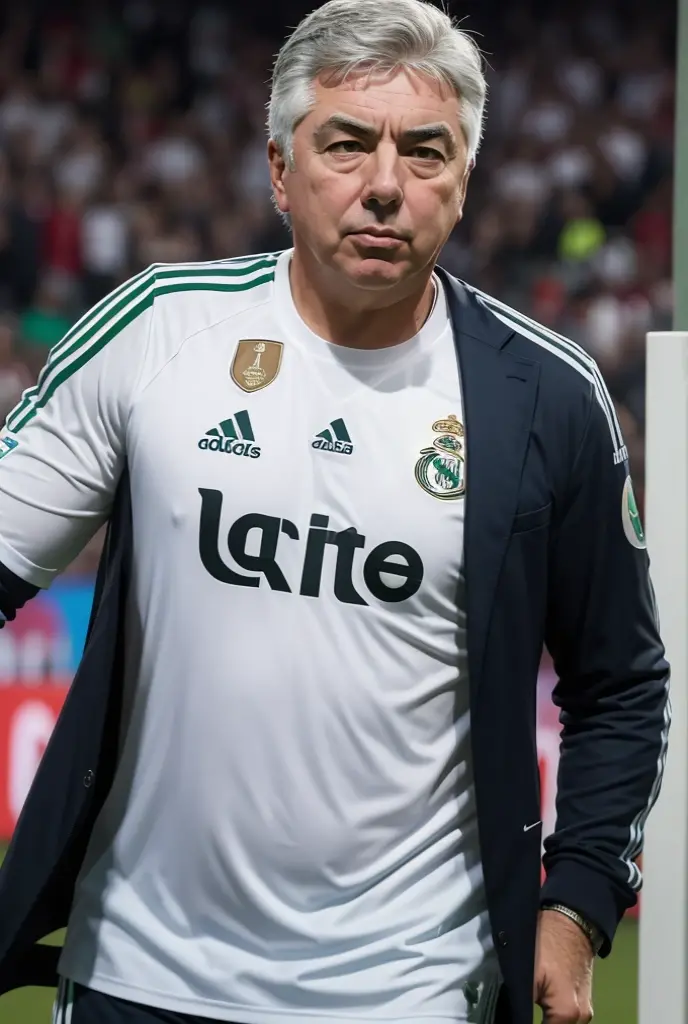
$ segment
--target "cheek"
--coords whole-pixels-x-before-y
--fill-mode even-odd
[[[445,222],[454,222],[461,208],[461,193],[454,184],[452,187],[442,187],[426,188],[419,190],[417,195],[407,193],[407,202],[412,210],[412,214],[420,230],[435,231],[439,225]]]
[[[354,173],[347,174],[324,175],[314,180],[311,185],[312,202],[322,211],[322,215],[329,220],[338,220],[360,202],[362,188],[359,176]]]

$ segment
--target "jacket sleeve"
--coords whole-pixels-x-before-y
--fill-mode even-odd
[[[660,637],[643,530],[634,500],[628,461],[618,461],[605,410],[591,391],[587,423],[572,473],[569,494],[555,516],[551,543],[546,640],[559,681],[553,693],[562,725],[561,757],[558,777],[556,829],[545,841],[543,902],[561,902],[596,924],[606,938],[600,954],[607,955],[617,926],[626,909],[635,904],[642,879],[636,860],[643,847],[644,824],[660,790],[670,721],[669,669]]]
[[[0,629],[4,626],[5,622],[14,620],[17,612],[29,600],[38,594],[39,588],[28,583],[10,571],[7,567],[0,563]]]

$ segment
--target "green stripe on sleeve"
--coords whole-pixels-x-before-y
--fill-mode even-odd
[[[49,400],[60,385],[98,354],[110,341],[150,307],[157,296],[184,291],[207,291],[232,293],[251,290],[274,279],[274,270],[247,281],[242,279],[255,270],[274,268],[274,262],[263,261],[240,274],[234,267],[228,273],[206,273],[189,276],[186,271],[169,271],[162,274],[163,285],[151,277],[145,278],[121,296],[116,304],[104,314],[91,321],[88,327],[53,359],[49,359],[36,387],[29,389],[7,419],[8,429],[14,433],[20,431]],[[201,281],[200,276],[221,278],[214,281]]]

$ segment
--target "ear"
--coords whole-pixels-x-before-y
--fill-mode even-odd
[[[289,213],[289,204],[284,180],[288,170],[286,162],[282,154],[274,141],[271,138],[268,143],[268,157],[270,176],[272,186],[276,204],[281,213]]]

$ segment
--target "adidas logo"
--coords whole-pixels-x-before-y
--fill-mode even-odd
[[[354,448],[343,419],[339,418],[330,423],[330,428],[324,430],[316,435],[312,443],[312,448],[317,449],[349,455],[353,453]]]
[[[256,458],[261,456],[261,448],[255,444],[255,438],[248,412],[244,410],[223,421],[219,425],[208,430],[198,443],[198,449]]]

